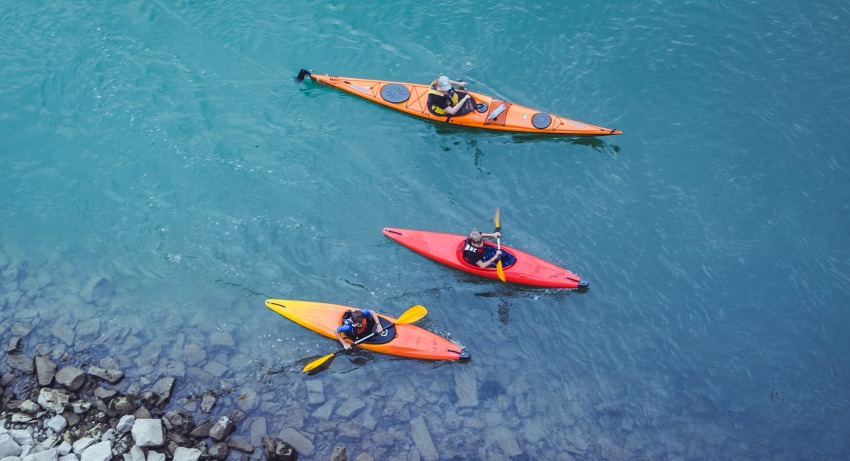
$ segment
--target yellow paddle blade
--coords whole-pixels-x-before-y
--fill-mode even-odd
[[[424,306],[418,305],[414,305],[406,311],[396,320],[395,324],[407,324],[415,322],[427,315],[427,310]]]
[[[498,207],[497,206],[495,213],[494,220],[494,224],[497,229],[500,227],[500,211]]]
[[[334,357],[336,353],[332,353],[313,361],[308,364],[303,368],[303,372],[308,372],[320,366],[328,360]]]
[[[498,278],[503,282],[506,282],[506,278],[504,273],[503,266],[501,259],[497,262],[497,266],[496,266]]]

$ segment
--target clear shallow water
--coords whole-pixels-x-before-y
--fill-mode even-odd
[[[55,2],[0,7],[0,172],[0,247],[4,256],[4,323],[39,313],[38,329],[103,316],[104,325],[129,326],[167,344],[178,330],[191,339],[217,328],[231,332],[246,366],[227,379],[269,395],[320,378],[329,397],[352,381],[383,399],[410,388],[421,392],[407,404],[425,418],[441,458],[499,459],[511,450],[486,437],[460,444],[440,424],[466,435],[471,428],[513,432],[524,457],[559,460],[566,451],[580,459],[765,459],[841,459],[848,455],[848,286],[850,267],[846,230],[850,224],[847,140],[850,59],[841,50],[850,33],[848,8],[839,2],[815,5],[717,2],[565,5],[561,2],[455,3],[302,3],[292,7],[264,2],[135,2],[119,6]],[[625,132],[622,136],[592,140],[557,140],[485,133],[429,124],[312,84],[294,85],[290,80],[302,66],[323,73],[425,82],[442,73],[465,79],[480,91]],[[267,296],[375,306],[394,316],[415,303],[429,307],[423,326],[461,342],[475,357],[469,364],[436,364],[377,357],[363,365],[338,358],[330,369],[312,378],[297,374],[299,359],[333,350],[336,345],[280,318],[262,306]],[[382,237],[386,225],[463,233],[472,227],[486,229],[500,206],[506,243],[570,268],[592,282],[588,293],[564,293],[493,284],[438,266]],[[116,291],[106,304],[92,304],[82,295],[93,276],[108,278]],[[374,431],[393,434],[400,447],[411,423],[402,415],[377,422]],[[306,417],[299,429],[313,434],[316,445],[339,443],[338,434]],[[478,405],[457,407],[457,381],[478,387]],[[388,459],[407,452],[381,448]],[[287,425],[271,414],[270,428]],[[469,18],[459,25],[447,11]],[[269,376],[256,369],[287,370]]]

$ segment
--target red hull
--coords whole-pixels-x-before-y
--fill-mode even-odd
[[[463,260],[462,255],[462,245],[466,238],[462,235],[425,231],[392,228],[384,228],[383,234],[397,242],[421,254],[451,267],[480,276],[499,280],[495,268],[482,269]],[[501,248],[514,255],[517,262],[503,269],[507,282],[543,287],[556,288],[582,288],[587,287],[589,283],[574,273],[527,253],[502,245]]]

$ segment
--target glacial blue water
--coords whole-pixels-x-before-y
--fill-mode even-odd
[[[100,329],[130,329],[166,352],[174,337],[201,340],[213,330],[229,331],[237,344],[208,354],[231,368],[222,378],[282,406],[253,408],[248,417],[265,416],[270,433],[290,426],[310,437],[317,451],[302,459],[326,459],[335,445],[359,446],[334,428],[352,420],[365,426],[362,448],[378,459],[412,459],[411,421],[422,416],[440,459],[847,459],[850,455],[850,312],[850,134],[850,8],[843,2],[640,1],[628,4],[554,1],[306,2],[138,0],[109,4],[84,0],[0,3],[0,259],[4,345],[13,322],[36,326],[24,348],[34,353],[57,323],[77,328],[82,320],[100,319]],[[426,82],[444,73],[478,91],[624,132],[616,137],[571,139],[519,136],[441,126],[392,111],[329,88],[291,81],[301,68],[343,76]],[[328,369],[312,377],[299,373],[303,358],[331,353],[338,345],[265,309],[265,298],[302,299],[368,307],[396,316],[415,303],[429,308],[421,325],[465,346],[474,357],[469,363],[435,363],[366,354],[337,358]],[[494,208],[500,208],[505,243],[569,268],[592,283],[586,293],[527,288],[475,278],[430,261],[381,236],[383,226],[458,233],[491,228]],[[360,414],[320,416],[297,391],[283,405],[276,394],[302,389],[308,380],[322,380],[326,402],[357,395],[367,404]],[[79,338],[65,348],[93,360],[97,355]],[[91,298],[92,281],[106,280],[105,298]],[[201,386],[189,373],[177,386]],[[463,400],[465,386],[473,386],[476,398]]]

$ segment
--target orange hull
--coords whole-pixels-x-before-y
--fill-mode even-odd
[[[601,136],[622,134],[619,130],[597,126],[501,100],[476,92],[468,92],[481,107],[483,111],[474,110],[468,114],[451,116],[433,114],[428,107],[428,84],[421,84],[332,76],[324,74],[313,74],[303,69],[298,79],[309,76],[313,81],[339,89],[390,108],[437,122],[507,132],[575,136]]]
[[[452,360],[467,359],[471,356],[466,350],[452,342],[435,334],[411,324],[397,324],[385,331],[392,337],[383,336],[375,338],[382,343],[372,343],[368,340],[360,343],[357,347],[375,352],[398,356],[430,360]],[[336,340],[334,332],[337,326],[341,325],[343,314],[354,308],[347,306],[324,303],[292,300],[270,299],[265,302],[268,308],[302,326],[329,338]],[[387,326],[395,321],[395,318],[379,314],[382,325]]]

